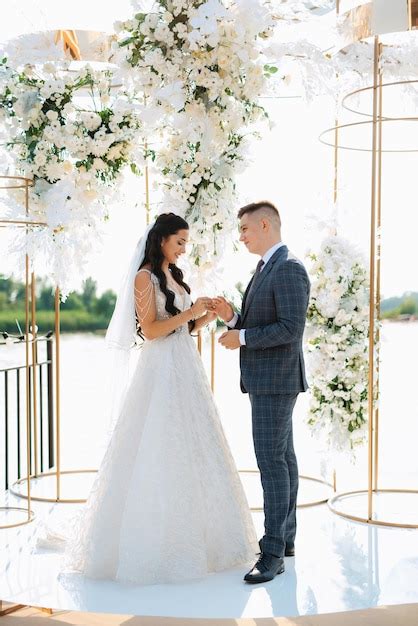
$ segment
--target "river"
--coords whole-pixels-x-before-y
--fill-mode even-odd
[[[109,366],[103,337],[95,334],[63,334],[61,340],[61,431],[62,467],[66,469],[97,467],[103,453],[110,425],[109,398]],[[379,473],[381,486],[418,486],[418,456],[416,450],[418,438],[417,366],[418,350],[418,323],[393,323],[383,324],[381,355],[381,387],[379,439]],[[252,446],[250,410],[248,397],[239,391],[238,351],[226,351],[216,344],[215,357],[215,396],[225,431],[238,467],[242,469],[256,468]],[[323,453],[323,444],[312,438],[305,421],[308,403],[308,394],[302,394],[298,400],[294,415],[295,445],[299,461],[299,473],[330,478],[333,467],[337,467],[338,488],[354,488],[367,485],[367,446],[359,453],[355,464],[341,457],[329,458]],[[9,366],[24,358],[23,346],[2,347],[0,349],[0,367]],[[210,368],[210,344],[207,336],[203,346],[203,357],[209,376]],[[0,422],[4,420],[3,407],[1,407]],[[1,439],[4,432],[3,424],[0,423]],[[4,454],[3,443],[0,447],[0,455]],[[244,479],[251,481],[251,476]]]

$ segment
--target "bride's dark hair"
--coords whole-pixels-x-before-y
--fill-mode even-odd
[[[188,223],[181,217],[173,213],[163,213],[157,218],[154,226],[149,233],[146,244],[144,259],[141,264],[140,269],[146,265],[150,265],[152,273],[158,278],[161,291],[166,295],[166,311],[172,315],[177,315],[181,311],[174,305],[175,293],[167,287],[167,278],[162,268],[162,264],[165,258],[161,248],[162,241],[170,236],[175,234],[180,230],[189,230]],[[190,287],[183,281],[183,272],[174,264],[169,263],[169,267],[173,279],[190,294]]]

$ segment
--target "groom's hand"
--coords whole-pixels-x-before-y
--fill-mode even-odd
[[[233,308],[229,302],[222,296],[217,297],[213,298],[214,310],[221,319],[225,322],[229,322],[233,318],[234,314]]]
[[[229,330],[221,335],[218,341],[223,346],[228,349],[233,350],[238,348],[241,346],[240,341],[240,330]]]

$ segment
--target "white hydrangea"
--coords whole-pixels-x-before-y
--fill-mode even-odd
[[[310,253],[312,287],[306,334],[308,349],[308,366],[311,385],[311,401],[307,421],[314,434],[324,436],[330,450],[353,453],[358,446],[365,442],[368,418],[368,407],[369,281],[368,274],[363,257],[350,242],[334,234],[324,240],[318,253]]]
[[[267,61],[264,55],[267,33],[272,24],[272,13],[261,0],[189,0],[156,1],[150,14],[139,10],[119,33],[120,50],[125,54],[125,80],[131,84],[138,100],[144,99],[141,114],[147,121],[147,137],[153,147],[154,165],[159,173],[164,194],[160,209],[177,212],[189,221],[193,243],[192,262],[199,271],[217,266],[226,245],[234,240],[236,203],[234,177],[245,167],[248,144],[244,137],[252,134],[251,124],[259,118],[258,98],[265,90],[266,79],[264,66]]]
[[[60,75],[56,64],[51,62],[34,73],[32,66],[25,66],[23,71],[17,72],[0,62],[0,87],[1,133],[9,147],[17,172],[34,179],[34,185],[30,190],[29,205],[37,220],[46,222],[47,229],[38,229],[30,234],[33,260],[36,265],[42,257],[48,272],[64,294],[71,290],[73,282],[83,274],[87,252],[98,239],[101,223],[106,216],[113,190],[108,184],[117,181],[124,166],[130,164],[137,155],[136,139],[139,123],[135,110],[123,93],[118,93],[118,100],[113,108],[110,99],[111,72],[95,72],[89,68],[84,68],[72,75]],[[96,90],[91,110],[81,108],[77,96],[79,89],[85,89],[86,85]],[[18,234],[15,243],[15,253],[23,248]],[[15,217],[24,217],[24,206],[15,210]],[[102,106],[93,111],[100,101]]]

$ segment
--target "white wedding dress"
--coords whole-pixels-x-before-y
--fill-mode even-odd
[[[121,411],[87,504],[75,526],[74,537],[66,545],[66,564],[89,577],[111,579],[142,584],[166,583],[202,577],[209,573],[249,563],[254,557],[257,541],[247,501],[224,434],[204,369],[193,339],[184,325],[171,334],[144,343]],[[166,297],[160,290],[157,278],[152,273],[158,320],[170,317],[165,308]],[[175,304],[181,311],[191,306],[189,294],[176,293]]]

